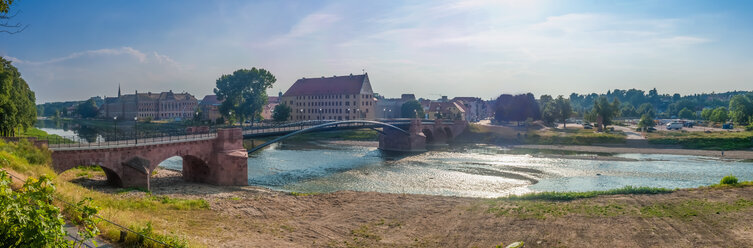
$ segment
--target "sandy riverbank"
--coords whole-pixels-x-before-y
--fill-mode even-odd
[[[203,198],[210,204],[210,209],[175,218],[166,218],[163,223],[175,232],[211,247],[492,247],[501,243],[507,244],[517,241],[525,241],[527,247],[569,247],[592,246],[628,247],[753,247],[753,187],[744,188],[680,190],[671,194],[655,195],[629,195],[607,196],[569,202],[510,202],[486,199],[347,191],[302,196],[250,186],[240,187],[224,187],[183,182],[180,172],[160,169],[153,178],[152,194],[181,198]],[[697,210],[692,216],[653,217],[642,214],[643,209],[654,206],[685,206],[701,202]],[[91,189],[114,194],[117,189],[105,185],[103,174],[77,182]],[[571,209],[563,213],[547,213],[539,217],[518,213],[548,207]],[[732,206],[742,201],[742,207],[712,213],[704,210],[715,204],[728,204]],[[146,192],[118,193],[122,197],[131,198],[146,197]],[[511,209],[503,215],[498,209]]]
[[[654,154],[694,155],[695,156],[722,157],[721,151],[686,149],[673,149],[651,148],[617,147],[595,146],[560,145],[516,145],[512,148],[538,149],[561,150],[583,152],[608,153],[631,153]],[[739,150],[734,150],[732,151],[724,151],[724,155],[723,158],[732,159],[739,159],[744,160],[749,159],[753,159],[753,151]]]

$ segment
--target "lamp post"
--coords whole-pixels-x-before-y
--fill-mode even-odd
[[[231,128],[234,126],[232,119],[232,111],[229,111],[228,114],[229,123]]]
[[[414,118],[418,118],[417,111],[418,110],[414,109]]]
[[[322,114],[323,110],[323,109],[320,108],[319,111],[319,119],[322,120],[323,120]]]
[[[138,118],[136,117],[134,117],[134,128],[135,140],[135,144],[138,144],[138,128],[137,130]]]
[[[393,117],[392,113],[391,115],[392,109],[387,110],[390,112],[390,116],[391,118],[390,119],[394,118]]]
[[[386,113],[387,109],[385,108],[383,108],[383,118],[386,119]]]
[[[117,140],[117,116],[115,116],[113,117],[114,123],[114,140]]]

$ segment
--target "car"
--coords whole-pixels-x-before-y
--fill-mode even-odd
[[[734,127],[735,126],[731,123],[727,123],[722,125],[722,129],[733,129]]]
[[[584,129],[591,129],[594,127],[589,123],[585,123],[582,125]]]
[[[682,123],[678,122],[671,122],[667,124],[666,125],[667,130],[678,130],[682,129],[683,125]]]

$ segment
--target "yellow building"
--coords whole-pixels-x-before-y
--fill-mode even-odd
[[[359,75],[351,75],[345,76],[339,76],[315,78],[303,78],[296,81],[282,96],[281,102],[291,107],[292,111],[289,119],[293,121],[316,120],[354,120],[358,119],[375,120],[374,106],[376,101],[373,94],[369,79],[367,74]]]

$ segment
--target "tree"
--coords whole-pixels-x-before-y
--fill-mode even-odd
[[[708,108],[704,108],[701,113],[701,118],[704,120],[710,121],[711,120],[711,116],[713,112],[714,109]]]
[[[592,111],[597,119],[597,123],[602,126],[599,126],[599,130],[605,129],[607,125],[611,125],[613,119],[619,115],[619,107],[620,105],[619,100],[615,99],[610,104],[605,96],[600,96],[594,103]]]
[[[17,129],[25,129],[32,126],[36,120],[35,94],[30,89],[21,75],[15,67],[11,65],[11,62],[0,57],[0,135],[5,136],[11,136],[15,135]]]
[[[561,94],[555,99],[555,103],[557,111],[557,118],[563,123],[563,127],[566,128],[566,122],[568,118],[570,118],[573,112],[569,100],[564,98]]]
[[[641,104],[637,110],[637,114],[641,115],[647,115],[647,114],[652,118],[656,117],[656,113],[654,109],[654,106],[650,103],[643,103],[645,104]]]
[[[652,127],[656,126],[655,125],[655,123],[653,119],[650,115],[644,114],[646,115],[643,115],[638,123],[638,127],[642,129]]]
[[[406,102],[401,105],[401,117],[404,118],[422,118],[424,115],[424,111],[422,105],[416,100],[411,100]]]
[[[275,105],[273,116],[273,120],[277,122],[280,122],[287,121],[292,111],[292,108],[286,104],[283,103],[276,106]]]
[[[734,95],[730,100],[729,106],[729,110],[730,118],[735,122],[741,125],[747,125],[750,117],[753,116],[753,101],[744,95]]]
[[[218,100],[223,101],[219,109],[222,115],[228,119],[236,119],[240,121],[241,125],[245,120],[249,120],[253,123],[260,114],[264,105],[267,103],[267,97],[266,90],[276,82],[275,76],[265,69],[258,69],[254,67],[251,69],[241,69],[237,70],[230,75],[222,75],[216,82],[216,87],[214,90]]]
[[[714,122],[721,123],[722,123],[726,122],[729,118],[727,109],[724,107],[719,107],[715,109],[714,109],[709,119]]]
[[[89,118],[96,117],[98,112],[98,108],[94,100],[90,99],[82,103],[77,106],[76,111],[82,118]]]
[[[687,108],[684,108],[678,112],[678,117],[682,119],[695,119],[695,113]]]
[[[554,122],[558,120],[558,115],[559,115],[556,104],[552,101],[548,101],[548,102],[543,103],[541,114],[541,118],[544,123],[549,126],[553,126]]]
[[[632,104],[628,102],[629,103],[623,103],[623,104],[620,111],[620,115],[624,117],[635,117],[639,116],[635,108]]]
[[[498,121],[514,121],[518,122],[525,121],[530,118],[533,120],[537,120],[541,119],[541,110],[537,101],[531,93],[512,96],[507,94],[503,94],[498,97],[495,103],[495,119]]]

